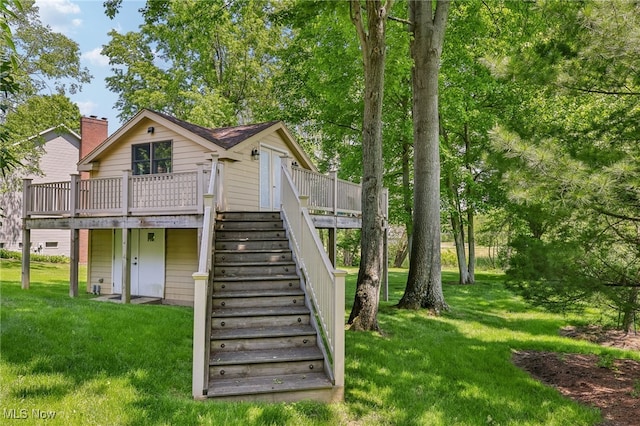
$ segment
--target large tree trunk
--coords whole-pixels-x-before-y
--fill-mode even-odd
[[[438,107],[438,77],[440,57],[442,50],[446,20],[450,4],[448,0],[436,1],[435,12],[431,1],[409,1],[409,16],[413,38],[411,45],[411,54],[414,62],[413,75],[414,176],[414,217],[413,240],[407,285],[403,296],[399,303],[399,307],[413,309],[426,308],[438,313],[448,308],[443,295],[441,277],[440,228],[440,190],[439,128]]]
[[[360,42],[363,56],[365,89],[364,98],[363,137],[362,222],[361,247],[361,258],[353,307],[348,321],[355,330],[378,330],[377,316],[383,257],[383,214],[380,201],[382,190],[383,169],[382,152],[382,109],[384,81],[385,49],[385,35],[387,14],[392,2],[366,1],[366,29],[363,19],[360,1],[351,0],[351,17],[356,29]]]

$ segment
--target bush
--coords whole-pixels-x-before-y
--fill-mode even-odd
[[[59,255],[46,255],[33,253],[30,255],[31,261],[35,262],[52,263],[56,263],[61,264],[70,262],[70,260],[67,256]],[[5,259],[22,260],[22,253],[20,252],[11,251],[4,249],[0,249],[0,258]]]

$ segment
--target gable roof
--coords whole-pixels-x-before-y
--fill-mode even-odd
[[[64,124],[62,123],[42,131],[37,134],[32,136],[27,139],[29,141],[39,138],[42,138],[42,143],[46,143],[56,138],[65,134],[70,135],[75,141],[63,138],[73,144],[74,146],[79,147],[81,136],[77,133]],[[20,142],[16,142],[16,146],[17,144]]]
[[[212,144],[226,151],[245,141],[259,139],[263,133],[272,132],[279,132],[289,145],[303,161],[304,165],[315,171],[316,167],[292,136],[281,121],[273,121],[255,124],[213,129],[202,127],[176,118],[167,114],[147,109],[142,109],[132,118],[82,159],[77,165],[85,166],[97,159],[106,149],[145,118],[162,125],[200,145],[209,150],[213,149]],[[232,154],[228,153],[226,158],[233,158]]]
[[[193,133],[198,135],[223,148],[228,149],[273,126],[279,122],[275,121],[246,125],[218,128],[213,129],[207,128],[190,123],[160,112],[152,111],[156,114]]]

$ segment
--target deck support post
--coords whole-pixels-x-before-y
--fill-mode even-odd
[[[206,329],[207,321],[207,286],[209,278],[209,273],[197,272],[192,275],[194,282],[194,308],[193,351],[192,384],[192,395],[194,399],[199,400],[206,398],[208,391],[208,376],[207,341],[209,334]]]
[[[73,298],[78,296],[79,267],[79,238],[80,230],[75,228],[70,230],[70,283],[69,296]]]
[[[334,339],[334,352],[333,356],[334,380],[334,386],[339,387],[344,387],[345,353],[345,293],[345,283],[346,271],[340,270],[334,270],[335,288],[334,299],[334,316],[332,321],[335,328],[333,333]]]
[[[122,303],[129,304],[131,300],[131,268],[130,264],[131,242],[131,228],[122,228],[122,295],[121,299]]]
[[[337,240],[336,236],[337,232],[337,227],[328,228],[328,253],[330,261],[334,268],[336,268],[337,252]]]
[[[31,233],[30,229],[27,229],[25,221],[23,219],[22,242],[22,271],[21,275],[22,281],[22,289],[26,290],[30,288],[30,233]]]
[[[26,224],[26,219],[29,218],[29,213],[32,209],[31,202],[31,187],[32,179],[23,179],[23,195],[22,216],[23,220],[22,227],[22,269],[21,273],[22,285],[22,289],[29,289],[30,285],[30,256],[31,236],[30,229],[27,229]]]

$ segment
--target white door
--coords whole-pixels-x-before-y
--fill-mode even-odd
[[[260,152],[260,206],[261,210],[271,210],[280,211],[280,206],[281,167],[282,161],[281,157],[286,153],[266,147],[261,147]]]
[[[131,256],[130,263],[131,295],[155,297],[164,297],[165,270],[164,260],[165,254],[165,229],[131,229]],[[122,230],[114,230],[113,283],[113,293],[122,293]]]

